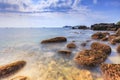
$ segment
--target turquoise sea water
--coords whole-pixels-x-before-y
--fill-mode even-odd
[[[50,62],[50,61],[54,61],[53,60],[62,65],[62,64],[66,64],[67,66],[71,66],[79,68],[79,65],[75,64],[75,63],[73,60],[74,57],[76,53],[82,50],[90,47],[90,45],[94,40],[91,39],[91,35],[96,32],[95,31],[89,30],[76,30],[60,28],[1,28],[0,31],[0,65],[8,64],[9,63],[20,60],[24,60],[28,63],[27,64],[24,69],[14,75],[4,79],[5,80],[7,80],[15,76],[20,75],[25,75],[30,77],[31,79],[32,80],[42,80],[42,77],[44,77],[40,75],[44,73],[45,72],[41,73],[39,71],[41,63],[42,64],[48,65]],[[45,44],[40,44],[40,43],[42,40],[54,37],[58,37],[56,36],[63,36],[67,38],[67,42],[63,43]],[[60,50],[66,50],[66,44],[73,41],[75,41],[75,43],[77,46],[77,48],[72,50],[72,52],[71,56],[68,57],[68,56],[58,54],[57,51]],[[111,46],[112,48],[112,53],[108,58],[106,61],[108,63],[120,63],[120,59],[119,61],[120,56],[117,53],[115,49],[116,49],[116,46],[113,46],[111,45],[107,42],[103,42],[101,43],[105,43]],[[97,68],[91,69],[89,69],[92,73],[94,77],[100,77],[101,75],[101,74],[98,67]],[[88,41],[86,40],[90,40],[90,42],[87,42],[87,46],[82,48],[81,43]],[[109,32],[112,33],[114,32]]]

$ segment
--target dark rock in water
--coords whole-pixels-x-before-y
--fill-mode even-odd
[[[88,44],[85,42],[84,42],[80,44],[82,45],[80,46],[84,47]]]
[[[12,79],[10,80],[27,80],[29,79],[25,76],[18,76]]]
[[[95,33],[91,36],[93,40],[94,39],[102,39],[106,37],[106,36],[110,34],[107,32],[102,33],[104,32],[98,32],[96,33]]]
[[[89,29],[87,26],[83,25],[79,25],[77,26],[73,26],[72,29]]]
[[[118,53],[120,53],[120,45],[118,45],[117,50]]]
[[[13,74],[19,70],[23,67],[25,66],[26,62],[24,61],[18,61],[4,66],[0,66],[0,78],[9,76]]]
[[[99,67],[101,67],[102,75],[103,73],[104,80],[120,80],[120,64],[103,64]]]
[[[116,31],[116,35],[120,36],[120,28]]]
[[[69,43],[68,45],[67,43],[67,48],[76,48],[76,45],[73,43]]]
[[[104,41],[108,41],[108,37],[105,37],[100,40]]]
[[[63,26],[63,28],[67,28],[71,29],[73,27],[71,26]]]
[[[107,54],[108,55],[112,54],[111,53],[111,47],[105,44],[97,42],[93,42],[91,45],[91,49],[96,50],[100,50]]]
[[[58,53],[65,54],[71,54],[72,52],[68,50],[59,50]]]
[[[94,50],[90,49],[92,50],[84,50],[78,53],[74,59],[75,61],[76,62],[81,65],[86,66],[96,66],[100,64],[106,60],[107,56],[103,51],[99,50]]]
[[[119,28],[120,28],[120,26],[113,23],[99,23],[101,24],[97,24],[91,25],[91,29],[94,30],[102,30],[115,31]]]
[[[44,40],[40,43],[51,43],[62,42],[66,42],[67,40],[67,38],[63,37],[54,37],[56,38],[46,39],[48,40]]]

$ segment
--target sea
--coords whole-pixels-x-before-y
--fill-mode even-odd
[[[24,68],[18,72],[8,77],[7,77],[0,79],[1,80],[9,80],[17,76],[26,76],[31,80],[74,80],[78,80],[76,79],[72,79],[74,78],[69,75],[79,75],[76,72],[80,70],[86,70],[90,71],[92,76],[93,76],[94,80],[97,80],[98,78],[102,78],[102,74],[98,65],[98,67],[90,68],[86,67],[86,68],[80,65],[75,63],[74,58],[76,54],[82,50],[87,49],[89,49],[91,43],[96,41],[97,43],[97,40],[93,40],[91,39],[91,35],[98,31],[88,30],[83,30],[64,28],[0,28],[0,66],[12,63],[13,62],[19,61],[22,60],[26,61],[26,64]],[[120,57],[119,53],[116,52],[117,45],[112,45],[108,42],[98,41],[99,42],[104,43],[108,45],[112,48],[112,52],[105,62],[106,63],[120,64]],[[42,44],[41,45],[41,41],[47,39],[57,37],[59,36],[63,36],[67,38],[67,42],[58,43]],[[73,42],[77,45],[77,48],[73,49],[71,49],[72,53],[71,55],[59,54],[58,51],[61,50],[68,50],[66,47],[67,44]],[[86,46],[81,46],[82,43],[86,43]],[[112,34],[115,33],[112,31],[108,31]]]

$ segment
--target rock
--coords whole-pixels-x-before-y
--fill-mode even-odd
[[[120,53],[120,45],[118,45],[117,50],[118,53]]]
[[[104,80],[120,80],[120,64],[103,64],[99,67],[101,67],[101,70],[104,77]]]
[[[116,31],[116,35],[120,36],[120,28]]]
[[[111,44],[113,44],[120,43],[120,36],[116,37],[115,38],[111,40]]]
[[[51,43],[62,42],[66,42],[68,40],[64,37],[54,37],[56,38],[46,39],[48,40],[44,40],[40,43]]]
[[[76,48],[76,45],[73,43],[69,43],[68,45],[67,43],[67,48]]]
[[[88,44],[85,42],[84,42],[80,44],[82,45],[80,46],[84,47]]]
[[[79,25],[77,26],[73,26],[72,29],[88,29],[90,28],[84,25]]]
[[[112,54],[111,53],[111,47],[105,44],[97,42],[93,42],[91,45],[91,49],[96,50],[100,50],[107,54],[108,55]]]
[[[25,66],[26,62],[24,61],[18,61],[16,62],[2,66],[0,66],[0,78],[8,76],[12,74],[13,74],[19,70],[23,67]]]
[[[100,40],[104,41],[108,41],[108,37],[105,37]]]
[[[115,35],[117,34],[111,34],[113,35],[109,35],[108,39],[111,44],[115,45],[117,43],[113,41],[115,40],[114,39],[119,36]]]
[[[25,76],[18,76],[12,79],[10,80],[27,80],[29,79]]]
[[[76,60],[74,61],[81,65],[86,66],[96,66],[100,64],[106,60],[107,56],[103,51],[99,50],[84,50],[80,52],[75,56],[74,60]]]
[[[106,37],[106,36],[110,34],[108,33],[104,32],[106,33],[98,32],[96,33],[95,33],[91,36],[93,40],[94,39],[102,39]]]
[[[67,54],[71,54],[71,51],[67,50],[59,50],[58,53]]]

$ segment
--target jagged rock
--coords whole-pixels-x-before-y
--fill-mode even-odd
[[[99,67],[101,67],[101,70],[104,77],[104,80],[120,80],[120,64],[103,64]]]
[[[12,74],[13,74],[19,70],[23,67],[25,66],[26,62],[24,61],[18,61],[16,62],[2,66],[0,66],[0,78],[8,76]]]
[[[56,38],[46,39],[48,40],[44,40],[40,43],[51,43],[62,42],[66,42],[68,40],[64,37],[54,37]]]
[[[10,80],[27,80],[29,79],[25,76],[18,76],[12,79]]]
[[[96,50],[100,50],[107,54],[108,55],[112,54],[111,53],[111,47],[105,44],[97,42],[93,42],[91,45],[91,49]]]
[[[106,37],[106,36],[110,34],[106,32],[105,33],[101,32],[96,32],[98,33],[95,33],[91,36],[93,40],[94,39],[102,39]]]
[[[120,53],[120,45],[118,45],[117,50],[118,53]]]
[[[69,43],[68,45],[67,43],[67,48],[76,48],[76,45],[73,43]]]
[[[120,27],[116,32],[116,34],[120,36]]]
[[[67,54],[71,54],[71,51],[67,50],[59,50],[58,53]]]
[[[74,60],[76,60],[74,61],[81,65],[86,66],[96,66],[100,64],[106,60],[107,56],[103,51],[99,50],[84,50],[80,52],[75,56]]]

